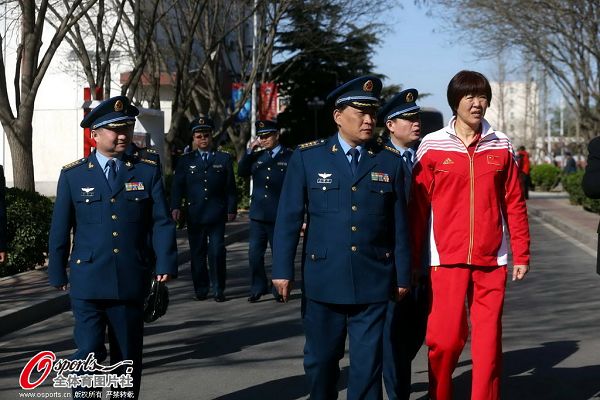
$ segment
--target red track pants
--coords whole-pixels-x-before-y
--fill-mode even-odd
[[[469,331],[465,298],[467,298],[472,332],[471,346],[472,354],[472,400],[499,400],[502,349],[501,344],[501,321],[507,274],[506,266],[492,267],[482,267],[462,265],[431,267],[432,302],[427,325],[426,343],[429,347],[429,395],[432,400],[452,400],[452,375],[467,339]]]

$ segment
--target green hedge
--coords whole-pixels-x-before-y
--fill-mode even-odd
[[[48,246],[48,238],[53,208],[53,204],[50,199],[35,192],[26,191],[15,188],[8,188],[6,192],[7,217],[8,223],[7,227],[8,245],[8,261],[0,267],[0,276],[6,276],[32,269],[37,265],[43,265],[47,256]]]
[[[584,173],[583,169],[576,172],[563,176],[562,180],[564,189],[568,192],[571,204],[578,205],[582,205],[586,210],[597,213],[600,213],[600,199],[589,199],[584,193],[581,185]]]
[[[250,185],[250,181],[248,178],[244,178],[239,176],[237,171],[238,165],[237,161],[234,161],[234,168],[236,180],[236,184],[238,197],[238,209],[245,209],[245,210],[249,209],[250,201],[249,193]]]
[[[561,172],[560,168],[555,166],[551,164],[540,164],[532,166],[530,174],[532,183],[536,191],[548,191],[555,187],[560,182]]]

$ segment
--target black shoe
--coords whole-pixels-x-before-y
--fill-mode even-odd
[[[226,300],[226,298],[224,294],[217,294],[219,295],[215,295],[214,300],[219,303],[227,301]]]
[[[247,301],[251,303],[254,303],[258,301],[263,296],[260,294],[252,294],[252,295],[248,297]]]
[[[192,298],[197,301],[203,301],[207,299],[207,294],[197,294]]]
[[[278,294],[275,298],[276,302],[280,303],[284,303],[284,299],[283,296]]]

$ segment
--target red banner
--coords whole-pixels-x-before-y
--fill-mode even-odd
[[[90,153],[92,148],[95,148],[96,144],[94,139],[91,136],[91,132],[90,128],[84,128],[83,135],[83,156],[88,157]],[[91,101],[91,89],[85,86],[84,91],[84,101]],[[96,100],[102,100],[103,91],[101,87],[96,87]],[[84,108],[83,113],[84,117],[90,112],[91,108]]]
[[[278,112],[277,108],[278,98],[277,85],[273,82],[266,82],[260,84],[260,98],[259,119],[264,120],[276,120]]]

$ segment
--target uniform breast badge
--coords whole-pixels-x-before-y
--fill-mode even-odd
[[[318,173],[319,178],[317,179],[317,183],[322,184],[328,184],[332,183],[332,179],[330,177],[333,175],[330,173]]]
[[[140,191],[144,190],[144,187],[143,182],[129,182],[125,183],[125,190],[128,191]]]
[[[84,197],[90,197],[94,196],[94,187],[82,187],[81,190],[82,191],[81,195]]]
[[[388,174],[387,173],[379,172],[371,172],[371,181],[380,182],[386,182],[386,183],[390,182],[390,179]]]

